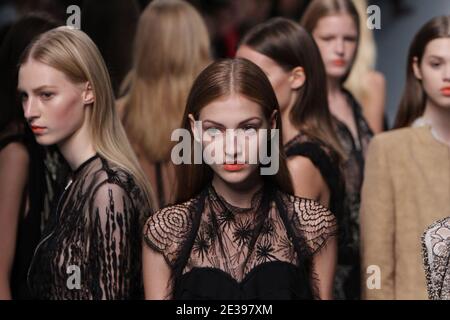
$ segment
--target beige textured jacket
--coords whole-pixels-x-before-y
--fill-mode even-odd
[[[429,127],[420,127],[416,128],[407,128],[381,134],[372,140],[366,159],[365,179],[362,193],[361,216],[362,291],[364,299],[427,299],[426,281],[421,250],[421,237],[427,227],[435,221],[450,215],[450,148],[434,138]],[[371,269],[367,274],[368,266],[378,266],[381,277],[380,287],[378,290],[376,280],[377,268]]]

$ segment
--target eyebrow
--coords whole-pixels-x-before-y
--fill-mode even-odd
[[[38,92],[41,91],[45,89],[54,89],[58,88],[56,86],[48,85],[44,85],[40,86],[31,90],[34,92]],[[24,92],[27,90],[24,90],[21,88],[19,86],[17,90],[20,92]]]
[[[239,122],[238,126],[239,126],[245,123],[249,122],[253,120],[257,120],[261,121],[263,120],[259,117],[252,117],[250,118],[249,118],[240,122]],[[209,122],[215,125],[224,127],[224,125],[220,123],[216,122],[215,121],[206,119],[207,120],[203,120],[203,123]]]

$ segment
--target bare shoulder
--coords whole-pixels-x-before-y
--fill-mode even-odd
[[[30,160],[28,152],[26,148],[22,143],[18,142],[12,142],[0,150],[0,164],[19,166],[28,166]]]
[[[295,157],[291,157],[287,160],[287,164],[292,176],[307,176],[313,178],[321,178],[321,174],[319,170],[314,164],[308,157],[300,156],[293,156]]]
[[[375,70],[371,70],[373,71],[367,72],[364,76],[363,83],[365,83],[368,88],[372,88],[384,89],[386,85],[386,81],[385,77],[382,73]]]

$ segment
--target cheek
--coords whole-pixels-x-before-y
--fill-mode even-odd
[[[330,50],[331,52],[331,44],[328,42],[323,41],[316,39],[316,43],[319,49],[319,51],[323,60],[327,60],[327,55],[328,57]]]
[[[281,109],[285,108],[286,106],[289,102],[290,88],[287,76],[276,75],[278,76],[273,77],[270,81],[275,92],[276,96],[277,99]]]
[[[349,60],[353,59],[355,55],[357,47],[356,43],[350,43],[346,45],[346,55]]]
[[[422,69],[422,82],[424,89],[427,94],[427,95],[432,96],[438,94],[439,94],[440,86],[440,78],[439,73],[434,71],[427,68]]]
[[[48,109],[47,115],[48,120],[51,121],[54,127],[65,131],[68,130],[72,130],[80,126],[83,120],[83,108],[79,97],[73,95],[67,96],[61,95],[54,98],[51,102]]]

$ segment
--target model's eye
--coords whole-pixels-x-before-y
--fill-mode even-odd
[[[256,126],[252,125],[247,125],[243,127],[244,133],[247,135],[252,135],[257,133],[258,128]]]
[[[334,38],[334,36],[324,36],[320,38],[322,39],[321,40],[328,42],[333,40]]]
[[[22,103],[27,101],[28,97],[28,95],[24,92],[19,92],[19,98]]]
[[[357,38],[353,36],[348,36],[344,38],[345,41],[354,43],[355,42],[357,41]]]
[[[211,136],[217,136],[221,134],[221,132],[218,128],[214,127],[210,127],[205,130],[208,135]]]
[[[436,69],[440,67],[441,65],[441,63],[439,62],[434,61],[430,62],[431,67]]]
[[[45,99],[43,100],[48,100],[52,98],[54,95],[54,93],[50,92],[41,92],[40,94],[41,98]]]

